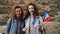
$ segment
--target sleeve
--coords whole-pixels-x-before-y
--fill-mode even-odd
[[[29,18],[25,20],[25,27],[27,27],[28,29],[29,25]]]
[[[39,22],[40,20],[39,25],[39,31],[43,30],[43,27],[44,23],[42,17],[39,17]]]
[[[9,34],[10,27],[11,23],[10,25],[11,18],[9,19],[8,19],[7,23],[6,30],[5,34]]]
[[[40,23],[44,24],[42,17],[39,17]]]

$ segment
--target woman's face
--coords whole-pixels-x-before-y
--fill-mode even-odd
[[[22,12],[20,8],[16,8],[15,11],[15,13],[17,18],[20,17]]]
[[[31,15],[32,14],[34,13],[34,7],[31,5],[29,5],[28,9]]]

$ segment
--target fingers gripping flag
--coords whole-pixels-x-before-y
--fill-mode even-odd
[[[44,22],[48,22],[50,19],[50,17],[47,11],[45,11],[44,14]]]
[[[34,19],[34,22],[33,20],[32,25],[38,29],[38,19]]]

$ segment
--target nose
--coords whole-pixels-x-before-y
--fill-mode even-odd
[[[20,12],[21,14],[21,11]]]

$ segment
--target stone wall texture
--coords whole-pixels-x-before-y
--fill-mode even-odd
[[[9,19],[9,15],[11,11],[13,6],[18,5],[22,7],[25,12],[26,12],[26,8],[28,4],[32,2],[33,3],[35,3],[38,7],[39,13],[42,17],[43,15],[44,10],[48,10],[48,12],[51,18],[50,22],[60,22],[60,0],[0,0],[0,26],[3,25],[5,25],[7,20]]]

